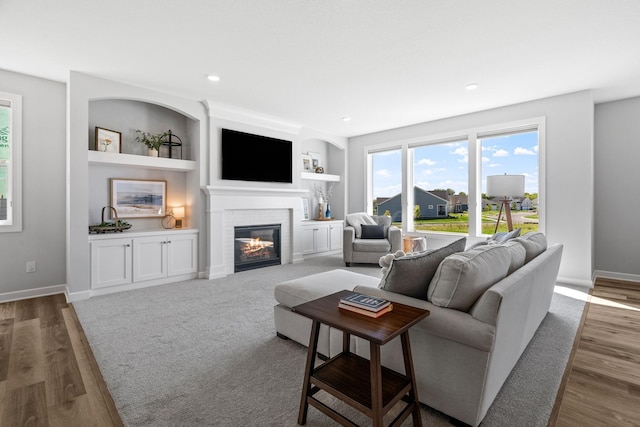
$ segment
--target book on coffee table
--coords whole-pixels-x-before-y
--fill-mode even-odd
[[[385,299],[377,298],[362,294],[358,293],[353,293],[349,295],[340,299],[340,304],[350,306],[364,310],[372,312],[378,312],[382,310],[391,305],[391,302]]]
[[[346,304],[339,302],[338,307],[345,310],[364,315],[370,317],[376,318],[381,316],[387,313],[392,311],[394,305],[390,304],[383,308],[377,311],[372,311],[365,309],[359,308],[355,306]]]

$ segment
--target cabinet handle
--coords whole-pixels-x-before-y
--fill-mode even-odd
[[[167,241],[168,244],[172,243],[172,241]]]
[[[126,244],[125,247],[131,247],[131,245],[130,244]]]

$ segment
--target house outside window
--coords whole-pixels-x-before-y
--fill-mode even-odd
[[[8,232],[21,231],[21,100],[21,96],[0,92],[0,232]]]

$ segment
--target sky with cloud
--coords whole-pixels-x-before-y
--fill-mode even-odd
[[[524,133],[485,138],[481,141],[482,153],[482,192],[486,192],[486,175],[517,174],[525,175],[525,192],[538,193],[538,143],[537,132]],[[453,188],[457,194],[462,191],[468,194],[468,173],[469,155],[468,142],[464,140],[457,142],[451,142],[414,148],[414,184],[426,190]],[[373,179],[374,197],[391,197],[401,192],[401,150],[387,152],[373,154]]]

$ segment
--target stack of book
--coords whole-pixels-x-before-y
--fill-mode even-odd
[[[393,307],[390,301],[357,293],[350,294],[352,295],[341,298],[339,302],[339,308],[375,318],[379,317],[386,313],[392,311]]]

